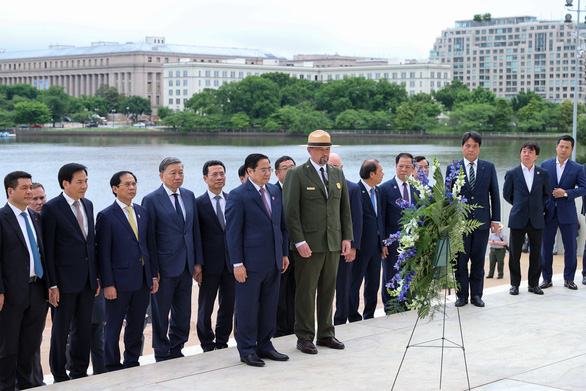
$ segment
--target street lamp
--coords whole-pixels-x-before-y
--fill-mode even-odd
[[[580,12],[581,14],[580,0],[578,0],[578,5],[576,9],[570,9],[573,5],[573,0],[567,0],[565,5],[568,9],[568,11],[577,13],[576,32],[576,45],[575,68],[575,76],[574,97],[573,118],[572,135],[575,141],[577,137],[578,104],[578,96],[580,91],[579,82],[579,74],[580,68],[579,63],[581,55],[580,36]],[[572,14],[566,14],[564,22],[567,23],[572,23]],[[576,148],[573,149],[572,158],[575,162],[576,154]]]
[[[111,110],[112,114],[112,127],[114,127],[115,116],[116,110],[114,109]]]
[[[129,120],[128,116],[129,112],[129,108],[127,105],[126,110],[127,122],[127,126],[129,126]]]

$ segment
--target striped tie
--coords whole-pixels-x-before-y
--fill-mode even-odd
[[[475,176],[474,163],[470,163],[469,180],[470,186],[473,190],[475,183]]]

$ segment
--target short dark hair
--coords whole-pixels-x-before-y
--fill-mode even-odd
[[[179,163],[183,164],[182,163],[180,159],[173,157],[166,157],[166,158],[162,160],[159,166],[159,173],[163,173],[169,165]]]
[[[80,171],[84,171],[87,176],[87,167],[81,164],[77,163],[68,163],[61,167],[58,173],[58,180],[60,188],[64,190],[63,181],[71,182],[74,174]]]
[[[245,177],[246,175],[246,166],[244,163],[243,165],[239,167],[238,172],[238,176],[241,177]]]
[[[399,164],[398,163],[401,158],[409,158],[413,163],[413,155],[409,153],[400,153],[396,156],[395,160],[395,164]]]
[[[283,156],[282,156],[275,161],[275,170],[278,170],[281,163],[285,162],[286,161],[292,161],[296,166],[296,163],[292,157],[285,155]]]
[[[270,161],[268,157],[266,155],[258,153],[254,153],[247,156],[244,164],[246,168],[246,171],[248,168],[255,169],[256,169],[257,165],[260,160],[266,159]]]
[[[520,151],[521,153],[523,149],[528,149],[534,151],[535,151],[536,155],[539,155],[540,151],[540,148],[537,142],[531,141],[527,141],[521,146]]]
[[[13,171],[15,172],[11,172],[5,176],[4,180],[4,184],[7,198],[8,198],[8,189],[11,188],[15,190],[17,188],[19,179],[32,179],[32,175],[28,173],[23,171]]]
[[[121,171],[114,173],[110,180],[110,187],[114,187],[114,186],[118,187],[120,185],[122,176],[128,174],[132,175],[135,181],[137,182],[137,178],[132,172],[128,171]],[[116,196],[116,194],[112,189],[113,194]]]
[[[557,141],[556,146],[559,145],[560,141],[570,141],[571,143],[572,148],[574,147],[575,141],[573,137],[568,135],[563,135],[559,137]]]
[[[214,166],[219,165],[223,167],[225,173],[226,169],[225,166],[221,161],[217,160],[210,160],[206,162],[205,162],[203,166],[203,175],[206,176],[208,175],[208,170],[210,166]]]
[[[482,142],[482,138],[480,134],[474,131],[470,131],[465,133],[464,133],[461,139],[461,142],[462,146],[471,138],[481,146]]]
[[[370,173],[372,172],[376,172],[378,167],[379,161],[375,159],[366,159],[362,164],[359,173],[361,179],[366,179],[370,178]]]
[[[417,163],[418,163],[423,160],[427,160],[425,161],[429,163],[429,161],[423,156],[415,156],[414,158],[414,162]]]
[[[37,182],[33,182],[32,185],[32,189],[41,188],[44,190],[45,190],[43,185],[42,184]]]

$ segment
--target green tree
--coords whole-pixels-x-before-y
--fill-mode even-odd
[[[469,92],[468,88],[458,79],[455,79],[449,84],[443,88],[437,91],[434,91],[432,94],[436,101],[442,104],[447,110],[451,110],[458,96],[462,92]]]
[[[135,121],[139,116],[143,114],[150,115],[152,111],[150,102],[148,99],[135,95],[130,97],[123,100],[121,104],[124,108],[128,107],[128,113],[133,115]]]
[[[0,129],[4,129],[12,127],[15,125],[12,113],[2,109],[0,109]]]
[[[14,108],[14,121],[17,123],[32,125],[33,124],[44,124],[50,122],[51,116],[51,112],[49,108],[44,104],[40,102],[21,102],[16,104]]]
[[[9,100],[13,100],[15,96],[19,96],[27,99],[28,100],[33,100],[37,98],[39,91],[34,87],[30,85],[26,84],[17,84],[13,85],[5,86],[1,86],[0,92],[4,92]]]
[[[224,114],[235,114],[239,112],[244,112],[252,119],[266,119],[280,107],[280,99],[278,85],[269,79],[258,76],[249,76],[238,83],[230,83],[222,86],[220,99],[224,108]]]
[[[363,121],[363,117],[356,110],[352,109],[348,109],[341,113],[336,117],[335,124],[336,128],[341,129],[355,129],[358,124]]]
[[[506,131],[510,129],[513,116],[513,112],[507,100],[503,98],[497,98],[493,122],[493,126],[495,131]]]
[[[586,117],[579,117],[577,123],[577,140],[580,144],[585,145],[586,145]]]
[[[69,105],[69,101],[71,97],[64,92],[64,87],[56,85],[53,85],[48,89],[41,92],[39,96],[39,100],[47,106],[51,111],[51,119],[54,127],[56,122],[62,121],[67,112]]]
[[[495,106],[485,103],[480,104],[471,104],[459,106],[451,112],[450,112],[448,124],[454,128],[457,132],[472,131],[480,132],[493,130],[493,126],[496,110]]]
[[[332,127],[332,122],[325,113],[314,110],[309,105],[300,105],[299,107],[287,106],[279,109],[267,119],[263,127],[269,130],[287,129],[287,133],[303,133],[308,134],[317,129],[328,129]]]
[[[115,87],[110,87],[104,84],[101,84],[95,93],[95,96],[105,99],[107,103],[106,108],[106,112],[111,112],[113,109],[119,111],[117,112],[125,113],[125,106],[122,105],[122,101],[125,99],[124,95],[120,94]]]
[[[232,116],[230,120],[230,124],[233,129],[245,129],[250,128],[251,124],[249,116],[244,112],[239,112]]]
[[[514,112],[518,113],[520,109],[529,104],[532,100],[536,98],[538,102],[544,101],[542,97],[533,91],[520,91],[516,96],[511,99],[511,106]]]
[[[173,110],[166,106],[159,106],[157,110],[157,114],[161,120],[173,113]]]
[[[223,106],[222,102],[220,98],[224,91],[224,86],[221,86],[219,90],[208,88],[204,89],[201,93],[194,94],[185,104],[184,107],[192,110],[197,113],[206,115],[211,114],[219,114],[223,113]]]

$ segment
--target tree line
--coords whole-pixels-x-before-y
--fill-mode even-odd
[[[98,117],[105,117],[114,110],[119,113],[136,116],[144,114],[151,114],[150,100],[137,96],[126,96],[117,92],[116,88],[103,85],[99,87],[94,95],[83,95],[78,98],[73,97],[64,92],[64,87],[56,85],[52,86],[45,90],[40,90],[28,84],[17,84],[15,85],[0,85],[0,128],[14,127],[23,124],[31,125],[36,124],[58,123],[67,120],[78,122],[86,122],[94,120]]]

